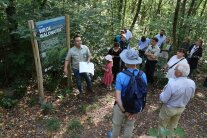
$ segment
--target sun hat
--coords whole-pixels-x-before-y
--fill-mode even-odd
[[[112,58],[112,56],[111,55],[107,55],[106,57],[105,55],[105,59],[109,61],[113,61]]]
[[[128,64],[132,65],[137,64],[141,64],[142,62],[142,58],[139,57],[138,53],[135,49],[131,48],[132,49],[127,49],[121,52],[120,55],[121,60],[125,63]]]

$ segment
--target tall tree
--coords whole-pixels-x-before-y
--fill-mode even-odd
[[[202,16],[205,10],[207,4],[207,0],[205,0],[203,6],[203,7],[201,11],[200,16]]]
[[[124,0],[119,0],[118,3],[119,4],[118,11],[118,18],[121,24],[122,14],[123,8]]]
[[[125,23],[125,19],[127,6],[127,1],[129,0],[125,0],[124,3],[123,18],[122,19],[122,28],[124,28]]]
[[[156,14],[160,14],[161,8],[162,0],[159,0],[158,6],[157,9]]]
[[[133,31],[134,26],[138,18],[139,12],[140,14],[142,0],[139,0],[137,6],[136,14],[135,15],[133,21],[131,25],[130,30]]]
[[[195,2],[197,0],[192,0],[190,6],[189,11],[188,9],[187,17],[191,16],[194,8]]]
[[[174,51],[178,50],[177,49],[177,33],[176,35],[177,30],[177,26],[179,13],[180,6],[181,0],[177,0],[176,6],[174,14],[173,29],[173,41]]]

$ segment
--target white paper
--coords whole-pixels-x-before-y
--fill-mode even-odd
[[[92,63],[83,62],[79,62],[79,72],[82,73],[92,73],[90,74],[94,75],[94,64]]]

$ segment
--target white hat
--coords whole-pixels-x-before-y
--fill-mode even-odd
[[[142,62],[142,58],[139,57],[138,53],[135,49],[131,48],[132,49],[127,49],[121,52],[120,55],[121,60],[125,63],[128,64],[132,65],[137,64],[141,64]]]
[[[113,61],[112,56],[111,55],[107,55],[106,57],[105,55],[105,59],[109,61]]]

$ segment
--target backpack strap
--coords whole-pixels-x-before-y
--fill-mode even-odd
[[[139,76],[140,74],[140,77],[143,73],[143,71],[139,70],[136,69],[136,70],[133,71],[133,73],[126,69],[123,71],[122,70],[123,73],[131,77],[135,76]],[[134,75],[134,72],[137,71],[138,71],[138,75]]]

